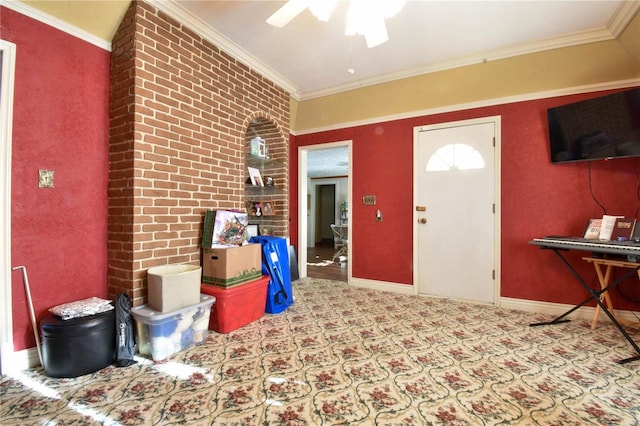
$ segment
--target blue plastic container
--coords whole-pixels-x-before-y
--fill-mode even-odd
[[[272,236],[254,236],[249,241],[253,243],[260,243],[262,247],[262,274],[270,277],[267,292],[265,312],[272,314],[281,313],[293,304],[293,295],[290,271],[288,249],[286,239]]]

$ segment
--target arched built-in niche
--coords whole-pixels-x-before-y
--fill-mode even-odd
[[[245,207],[249,215],[249,223],[258,225],[261,233],[284,237],[288,237],[289,210],[288,197],[289,190],[288,179],[288,158],[287,141],[278,126],[271,120],[263,116],[257,116],[251,119],[246,129],[245,140],[245,162],[246,166],[245,187]],[[255,173],[259,173],[260,179],[251,179],[249,168]],[[262,144],[262,149],[255,149],[256,144]],[[252,141],[255,148],[252,151]]]

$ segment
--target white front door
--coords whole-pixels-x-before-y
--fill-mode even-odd
[[[494,303],[497,297],[496,272],[496,236],[498,227],[496,174],[497,150],[494,144],[499,128],[499,117],[488,118],[416,128],[414,136],[414,237],[414,281],[419,293],[471,301]]]

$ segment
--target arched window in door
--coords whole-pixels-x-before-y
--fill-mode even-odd
[[[471,146],[464,144],[449,144],[440,148],[434,153],[431,156],[427,162],[425,171],[438,171],[483,169],[485,167],[485,163],[480,153]]]

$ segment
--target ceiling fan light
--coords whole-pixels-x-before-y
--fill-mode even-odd
[[[364,34],[368,49],[379,45],[387,41],[388,41],[388,34],[386,29],[386,25],[383,16],[380,14],[373,14],[367,24],[367,27]]]
[[[368,20],[370,16],[370,10],[367,9],[366,2],[359,0],[352,0],[347,13],[347,20],[346,24],[345,35],[364,35],[368,24]]]
[[[403,7],[406,0],[350,0],[345,31],[345,35],[365,35],[367,46],[371,48],[388,41],[385,19],[396,15]],[[289,0],[266,21],[270,24],[279,27],[283,26],[308,7],[312,14],[321,21],[327,22],[336,6],[337,0]]]
[[[368,48],[374,47],[387,41],[388,37],[384,17],[380,8],[380,4],[375,4],[361,0],[352,0],[347,16],[347,23],[345,33],[347,35],[364,35]]]
[[[336,0],[309,0],[309,9],[314,16],[319,20],[327,23],[336,5]]]

